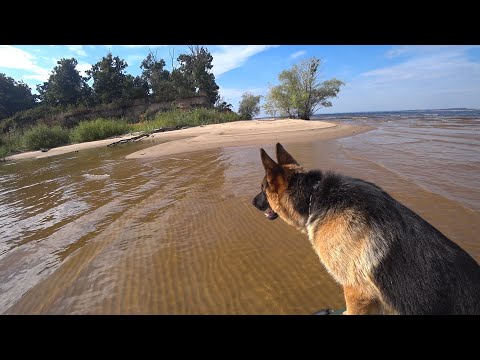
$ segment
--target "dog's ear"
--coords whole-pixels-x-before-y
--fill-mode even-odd
[[[284,148],[280,143],[276,143],[276,152],[277,160],[279,165],[298,165],[299,167],[299,164]]]
[[[261,153],[261,157],[262,163],[266,172],[267,177],[267,181],[271,184],[275,184],[274,185],[278,183],[280,178],[283,178],[284,171],[283,168],[270,158],[263,148],[262,147],[260,151]]]

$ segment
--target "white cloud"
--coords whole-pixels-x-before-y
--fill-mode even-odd
[[[81,76],[86,76],[85,70],[86,71],[91,69],[92,65],[87,63],[79,63],[76,67],[76,68],[79,72]]]
[[[41,67],[36,64],[37,57],[28,52],[13,46],[7,45],[0,45],[0,68],[6,68],[24,70],[31,73],[23,76],[24,79],[33,79],[41,81],[47,81],[49,74],[49,70]]]
[[[0,45],[0,67],[11,68],[31,70],[35,66],[33,63],[33,59],[35,59],[35,56],[25,51],[15,47],[8,45]]]
[[[213,65],[212,72],[217,76],[239,67],[240,67],[251,57],[270,48],[278,46],[276,45],[223,45],[218,47],[221,49],[212,53],[213,59],[212,65]]]
[[[41,82],[45,82],[48,80],[49,76],[49,72],[48,71],[46,72],[40,75],[40,73],[28,75],[23,76],[24,79],[37,80]]]
[[[47,61],[51,64],[53,64],[53,66],[56,66],[57,64],[58,59],[54,57],[42,56],[40,56],[41,59]]]
[[[440,52],[460,52],[468,50],[480,46],[476,45],[404,45],[400,46],[395,46],[384,54],[388,58],[393,58],[403,56],[417,56],[423,54],[423,55],[439,53]]]
[[[376,84],[402,80],[416,80],[438,78],[456,74],[460,71],[469,70],[477,74],[480,70],[480,64],[473,62],[467,58],[463,49],[449,49],[446,51],[438,51],[435,53],[422,54],[396,65],[385,67],[362,73],[361,76],[370,77]]]
[[[87,55],[84,49],[83,50],[83,45],[66,45],[67,48],[71,51],[80,56],[85,56]]]
[[[346,86],[342,88],[338,98],[332,101],[334,107],[326,110],[328,112],[420,109],[456,107],[467,107],[476,108],[480,107],[480,62],[471,59],[468,52],[472,47],[468,46],[406,46],[394,48],[385,54],[389,58],[403,56],[404,60],[396,64],[375,69],[365,72],[347,82]]]
[[[289,57],[290,59],[294,59],[305,55],[306,53],[306,51],[305,50],[301,50],[291,54]]]

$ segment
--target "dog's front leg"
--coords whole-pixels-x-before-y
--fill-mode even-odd
[[[378,308],[378,304],[377,299],[362,291],[361,287],[357,286],[344,286],[344,293],[346,304],[346,310],[342,315],[362,315],[373,314],[377,312]]]

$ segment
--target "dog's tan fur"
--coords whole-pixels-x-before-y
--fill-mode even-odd
[[[381,295],[372,279],[371,271],[382,258],[382,252],[370,235],[371,231],[366,227],[365,222],[359,221],[359,214],[355,214],[351,211],[345,211],[341,213],[329,214],[310,223],[308,218],[299,214],[296,210],[286,191],[291,176],[295,173],[306,171],[283,149],[277,147],[277,154],[278,164],[262,153],[262,159],[266,172],[264,180],[265,193],[272,209],[287,223],[294,226],[302,232],[307,234],[314,249],[323,264],[332,276],[343,286],[347,310],[343,314],[368,314],[391,313],[391,307],[383,301]]]

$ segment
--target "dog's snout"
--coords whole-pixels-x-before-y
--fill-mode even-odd
[[[252,202],[253,206],[262,211],[265,211],[267,208],[268,210],[269,205],[265,195],[263,192],[261,192],[256,196],[255,196]]]

